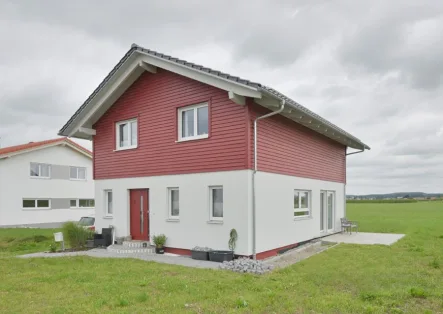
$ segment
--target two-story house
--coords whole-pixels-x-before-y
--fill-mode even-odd
[[[29,143],[21,145],[0,148],[0,226],[56,226],[65,221],[77,221],[83,216],[90,216],[94,214],[94,182],[92,178],[92,152],[66,138],[58,138],[56,139]]]
[[[186,255],[193,246],[207,246],[216,249],[227,249],[230,229],[235,228],[238,234],[236,254],[264,258],[308,240],[339,231],[340,218],[345,216],[346,161],[347,147],[363,150],[370,149],[363,142],[273,89],[269,87],[133,45],[102,82],[59,132],[60,135],[93,140],[94,174],[96,193],[96,223],[98,228],[114,225],[116,236],[131,236],[135,240],[149,241],[154,234],[164,233],[168,237],[167,251]]]

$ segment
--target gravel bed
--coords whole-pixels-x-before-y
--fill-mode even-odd
[[[243,273],[247,273],[258,274],[260,275],[270,271],[274,268],[272,265],[265,264],[264,262],[247,258],[241,258],[227,262],[223,262],[220,266],[219,265],[220,269],[229,270],[236,272]]]

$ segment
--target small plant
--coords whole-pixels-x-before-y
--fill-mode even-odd
[[[378,297],[373,293],[367,292],[364,292],[360,293],[360,299],[364,301],[373,301]]]
[[[231,229],[230,234],[229,233],[230,237],[228,243],[229,249],[233,252],[235,251],[237,239],[238,239],[238,235],[236,229]]]
[[[51,243],[49,247],[49,249],[51,253],[55,253],[57,249],[57,247],[56,243]]]
[[[426,293],[424,289],[420,288],[419,288],[414,287],[409,290],[411,296],[415,298],[425,298],[427,297]]]
[[[159,234],[161,235],[154,235],[153,237],[153,241],[157,249],[158,248],[163,248],[166,242],[167,238],[164,234]]]
[[[434,258],[429,264],[429,266],[436,269],[440,268],[440,264],[437,258]]]
[[[248,307],[248,302],[242,297],[241,297],[237,299],[236,303],[236,307],[239,308],[244,308]]]
[[[81,226],[74,222],[67,222],[63,225],[62,230],[64,238],[71,248],[78,249],[86,247],[86,241],[93,238],[93,231],[85,228]]]

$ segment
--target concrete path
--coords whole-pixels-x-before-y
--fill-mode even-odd
[[[21,255],[16,257],[23,258],[42,258],[40,257],[49,258],[61,257],[80,256],[86,256],[100,258],[134,258],[147,261],[154,261],[156,262],[189,267],[199,268],[218,269],[220,264],[215,262],[194,260],[189,257],[182,256],[178,256],[174,254],[169,254],[167,253],[163,255],[155,254],[146,254],[141,253],[139,254],[135,253],[127,254],[115,253],[109,252],[105,249],[94,249],[87,251],[76,252],[56,253],[47,253],[43,252]]]
[[[321,239],[323,241],[338,243],[363,244],[374,244],[391,245],[399,240],[405,236],[404,234],[399,234],[377,233],[364,233],[358,232],[360,233],[351,233],[353,234],[345,233],[340,233],[328,236]]]

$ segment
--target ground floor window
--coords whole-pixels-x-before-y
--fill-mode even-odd
[[[169,218],[176,219],[180,218],[179,217],[180,212],[179,205],[179,189],[177,188],[169,188],[168,191],[168,204],[169,202],[168,208],[168,212]]]
[[[105,215],[108,216],[113,216],[113,197],[112,190],[105,190]]]
[[[309,217],[311,214],[310,204],[310,200],[311,192],[309,191],[298,190],[294,190],[294,209],[293,213],[295,218],[305,217]]]
[[[95,200],[93,199],[71,199],[70,202],[70,208],[94,208],[95,206]]]
[[[223,187],[221,186],[213,186],[215,187],[210,187],[210,220],[223,220]]]
[[[23,199],[22,206],[23,208],[28,209],[34,209],[32,208],[39,209],[49,209],[50,207],[50,200],[48,199]]]

